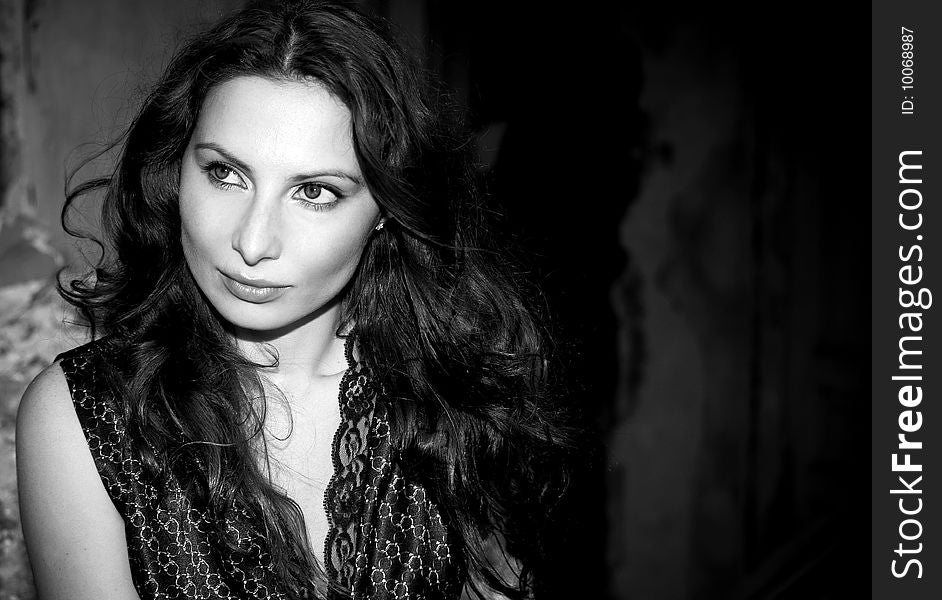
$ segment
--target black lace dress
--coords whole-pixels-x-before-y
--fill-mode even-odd
[[[170,472],[157,481],[149,481],[129,442],[121,406],[106,383],[105,370],[112,368],[121,345],[110,337],[61,354],[61,362],[78,416],[103,483],[125,523],[130,564],[135,586],[142,599],[289,598],[288,592],[275,576],[266,542],[246,513],[226,525],[248,554],[234,556],[215,540],[208,515],[189,502],[177,477]],[[342,419],[333,444],[334,474],[325,493],[325,506],[330,522],[322,563],[329,578],[349,591],[354,599],[408,598],[412,599],[459,598],[465,576],[452,553],[449,529],[423,487],[405,477],[397,453],[390,443],[386,401],[370,380],[369,369],[354,360],[350,337],[346,345],[348,368],[342,379],[339,396]]]

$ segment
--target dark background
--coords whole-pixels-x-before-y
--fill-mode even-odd
[[[869,446],[869,221],[864,219],[864,30],[849,16],[818,4],[688,5],[665,2],[554,4],[429,0],[373,0],[364,3],[396,22],[406,38],[429,55],[426,67],[443,75],[480,137],[480,161],[495,198],[532,252],[541,281],[567,341],[575,402],[600,441],[600,460],[579,472],[553,545],[556,566],[548,583],[554,598],[844,598],[866,591],[865,547],[869,539],[868,462],[863,459]],[[81,142],[106,140],[123,126],[141,94],[183,37],[242,3],[238,1],[0,0],[0,470],[0,600],[32,597],[16,510],[12,450],[16,403],[27,381],[60,350],[76,344],[80,333],[61,326],[62,310],[48,284],[56,266],[77,261],[76,248],[57,231],[64,164]]]

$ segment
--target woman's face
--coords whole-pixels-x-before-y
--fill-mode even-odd
[[[380,211],[363,179],[353,148],[350,113],[344,104],[317,83],[272,80],[259,77],[240,77],[215,86],[207,96],[181,163],[179,197],[184,255],[197,284],[218,312],[237,328],[261,332],[288,327],[337,305],[338,296],[353,274],[369,236],[380,220]]]

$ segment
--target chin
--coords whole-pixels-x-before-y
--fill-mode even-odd
[[[220,314],[230,327],[237,329],[259,332],[274,332],[288,328],[298,320],[286,320],[285,315],[281,314],[260,314],[262,311],[254,310],[232,310],[228,311],[220,311]]]
[[[257,304],[243,301],[236,298],[223,296],[222,298],[214,298],[212,302],[213,306],[228,326],[237,330],[250,331],[268,335],[263,337],[275,337],[288,332],[303,324],[311,321],[326,311],[333,303],[329,302],[325,305],[313,310],[296,306],[292,306],[290,302],[275,301]]]

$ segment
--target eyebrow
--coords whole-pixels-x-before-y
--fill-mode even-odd
[[[363,185],[363,179],[358,176],[339,169],[327,169],[293,176],[288,180],[293,183],[299,183],[305,180],[325,176],[329,176],[346,179],[358,185]],[[253,173],[251,167],[218,144],[210,142],[201,142],[194,145],[194,150],[211,150],[222,156],[225,160],[231,163],[250,176]]]

